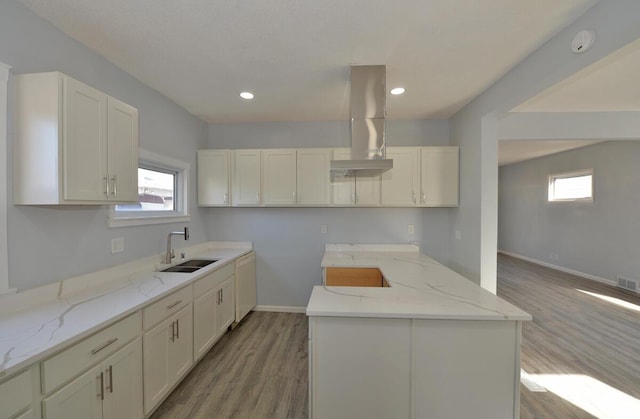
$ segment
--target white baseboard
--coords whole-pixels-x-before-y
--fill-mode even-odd
[[[306,313],[306,307],[286,306],[259,305],[254,308],[255,311],[274,312],[300,313]]]
[[[615,281],[593,275],[557,265],[549,263],[525,256],[514,253],[501,250],[498,250],[498,254],[499,253],[543,266],[556,270],[588,279],[616,287],[618,285]]]

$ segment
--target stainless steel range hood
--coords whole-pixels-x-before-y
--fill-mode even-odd
[[[330,164],[330,173],[334,177],[374,176],[393,168],[393,159],[386,159],[385,129],[386,103],[386,67],[382,65],[372,65],[370,66],[352,66],[350,81],[351,153],[350,160],[332,160]]]

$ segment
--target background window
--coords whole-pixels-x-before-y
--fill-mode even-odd
[[[187,193],[190,164],[171,158],[158,155],[141,149],[139,156],[138,179],[138,202],[134,204],[119,204],[114,206],[110,212],[108,223],[110,227],[120,227],[124,226],[180,222],[189,221],[190,217],[187,210]]]
[[[549,178],[548,201],[552,202],[574,202],[576,201],[593,202],[593,169],[550,175]]]

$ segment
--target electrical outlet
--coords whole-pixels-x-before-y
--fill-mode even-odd
[[[120,253],[124,251],[124,238],[122,237],[118,237],[120,238],[115,238],[111,240],[111,253],[113,254]]]
[[[414,225],[410,224],[407,227],[407,232],[410,236],[411,235],[415,234],[415,229]]]
[[[326,224],[322,224],[321,227],[321,234],[327,234],[328,230],[328,228]]]

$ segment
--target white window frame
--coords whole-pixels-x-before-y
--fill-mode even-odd
[[[8,262],[8,247],[7,214],[8,197],[7,180],[7,115],[8,111],[7,100],[7,89],[10,67],[0,61],[0,295],[15,292],[15,289],[9,289]]]
[[[548,203],[592,203],[594,199],[594,195],[595,191],[594,186],[594,181],[595,177],[593,168],[569,172],[552,174],[548,176]],[[591,176],[591,197],[575,198],[555,198],[553,195],[553,190],[555,179],[563,179],[575,177],[590,176]]]
[[[109,211],[108,224],[109,227],[120,227],[146,225],[182,222],[188,222],[191,218],[188,209],[188,188],[189,182],[190,164],[179,160],[157,154],[140,148],[139,153],[139,165],[153,167],[166,170],[177,173],[175,211],[116,211],[113,205]]]

